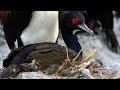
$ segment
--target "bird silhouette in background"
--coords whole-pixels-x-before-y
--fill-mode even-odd
[[[86,21],[86,25],[87,24],[89,28],[93,30],[95,34],[98,34],[98,32],[96,28],[101,26],[104,33],[105,33],[107,42],[108,45],[111,50],[116,53],[120,53],[120,47],[115,33],[113,29],[115,29],[113,27],[114,23],[113,18],[113,11],[87,11],[86,19],[87,17]],[[100,23],[100,24],[96,22],[99,21]],[[117,12],[119,12],[118,10]]]

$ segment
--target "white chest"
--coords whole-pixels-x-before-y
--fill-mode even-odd
[[[28,27],[24,30],[21,36],[22,40],[24,44],[24,45],[36,43],[43,42],[51,42],[55,43],[58,36],[59,31],[58,27],[59,29],[58,24],[58,11],[35,11],[34,10],[33,15]]]

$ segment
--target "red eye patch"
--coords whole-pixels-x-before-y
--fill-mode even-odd
[[[72,20],[72,24],[75,24],[81,21],[80,20],[79,18],[73,18]]]

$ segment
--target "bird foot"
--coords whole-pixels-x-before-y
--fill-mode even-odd
[[[82,51],[82,48],[74,59],[70,60],[68,53],[69,53],[68,50],[67,45],[66,47],[67,59],[65,60],[68,66],[70,66],[74,64],[76,60],[79,56]]]
[[[65,69],[70,67],[71,66],[75,65],[75,62],[78,57],[80,54],[80,52],[83,50],[80,50],[80,51],[76,57],[72,60],[71,61],[68,55],[68,48],[66,47],[67,56],[67,60],[66,58],[65,61],[59,68],[55,74],[61,73],[64,72]],[[96,49],[86,57],[83,61],[79,63],[79,65],[82,69],[83,63],[84,63],[88,61],[97,51],[99,49]],[[86,77],[90,77],[88,78],[93,79],[93,77],[89,74],[91,73],[89,73],[84,74],[88,76]],[[85,69],[84,72],[82,73],[85,73]]]
[[[66,67],[69,67],[73,65],[78,57],[82,51],[82,49],[80,50],[76,57],[72,60],[70,59],[68,53],[69,53],[68,50],[67,45],[66,48],[67,59],[65,59],[65,61],[59,68],[56,73],[62,72]]]

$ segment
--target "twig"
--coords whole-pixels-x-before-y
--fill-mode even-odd
[[[80,64],[80,65],[89,60],[90,60],[90,59],[98,50],[98,48],[96,49],[85,58]]]
[[[84,48],[82,48],[77,55],[72,61],[70,64],[71,65],[73,65],[76,60],[79,56],[83,49]]]
[[[68,54],[69,54],[67,45],[66,47],[66,51],[67,57],[67,62],[70,63],[71,61]]]

